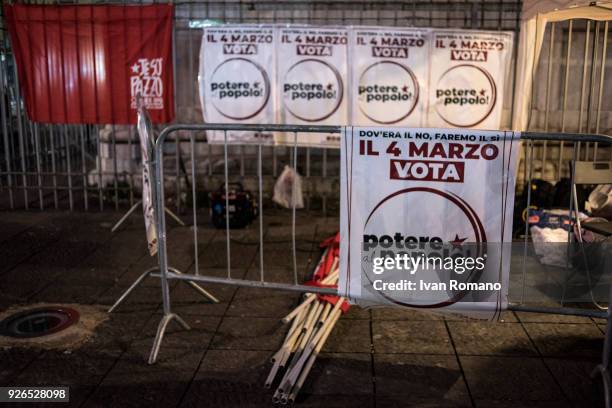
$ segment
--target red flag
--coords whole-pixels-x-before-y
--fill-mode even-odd
[[[4,6],[4,12],[17,65],[20,86],[29,117],[32,121],[50,123],[78,123],[121,124],[136,123],[136,95],[140,93],[154,123],[170,122],[174,118],[172,48],[173,5],[132,6],[128,5],[97,5],[51,6],[17,4]]]

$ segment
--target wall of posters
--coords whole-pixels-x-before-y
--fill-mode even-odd
[[[346,127],[344,131],[341,147],[341,232],[339,293],[362,306],[384,305],[459,312],[475,317],[494,319],[507,305],[511,238],[516,166],[520,135],[513,132],[423,128]],[[404,263],[394,264],[398,257]]]
[[[509,75],[514,33],[470,30],[443,30],[428,28],[365,27],[355,26],[342,28],[299,25],[279,26],[230,25],[204,28],[200,65],[200,94],[205,123],[257,123],[299,125],[340,125],[431,127],[484,129],[497,129],[501,128],[504,93]],[[339,148],[340,138],[337,134],[303,133],[248,134],[244,132],[228,131],[227,141],[237,143],[258,143]],[[224,142],[224,132],[209,132],[212,143]]]
[[[338,28],[291,27],[279,29],[278,57],[278,74],[280,123],[306,125],[343,125],[348,123],[347,70],[348,30]],[[308,146],[320,146],[339,147],[339,134],[329,134],[301,133],[297,135],[297,145]],[[294,135],[278,133],[276,137],[276,144],[294,144]]]
[[[276,91],[275,54],[276,30],[271,26],[219,26],[205,28],[201,47],[200,70],[200,94],[202,102],[204,121],[208,123],[276,123],[275,95]],[[272,133],[234,131],[229,130],[227,134],[228,142],[273,144],[274,140]],[[207,133],[208,140],[212,143],[224,143],[225,136],[223,131],[212,131]]]
[[[356,27],[352,30],[351,41],[351,96],[352,116],[351,125],[385,125],[418,127],[423,126],[426,113],[429,66],[430,35],[428,29],[408,29],[365,27]]]
[[[508,32],[492,32],[457,30],[437,30],[432,33],[431,69],[429,91],[429,109],[427,125],[431,127],[457,127],[479,129],[497,129],[500,125],[505,84],[512,54],[513,34]]]

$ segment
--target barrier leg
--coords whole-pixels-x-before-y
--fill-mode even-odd
[[[219,303],[219,301],[216,297],[196,283],[192,281],[184,281],[197,292],[209,300],[214,303]],[[184,274],[177,269],[169,266],[168,270],[176,274],[183,275],[181,274]]]
[[[179,225],[184,226],[185,226],[185,223],[173,212],[168,208],[166,207],[164,207],[165,212],[179,224]]]
[[[117,300],[113,305],[109,308],[108,313],[112,313],[119,305],[123,303],[136,288],[141,284],[143,280],[150,276],[159,278],[161,275],[154,273],[159,271],[159,267],[152,267],[141,274],[130,286]],[[189,285],[191,287],[197,292],[213,303],[219,303],[219,301],[216,297],[196,283],[191,281],[186,281]],[[179,275],[184,274],[177,269],[169,266],[168,270],[174,273]]]
[[[174,313],[170,313],[164,315],[159,323],[156,335],[152,349],[149,358],[148,363],[153,364],[156,362],[160,347],[167,327],[170,322],[175,319],[180,326],[187,330],[191,328],[181,317]]]
[[[117,300],[111,307],[108,311],[108,313],[112,313],[133,291],[133,290],[140,285],[143,280],[151,275],[155,271],[160,269],[157,267],[153,267],[148,269],[139,276],[132,284]]]
[[[607,408],[611,408],[612,396],[612,387],[610,373],[610,361],[612,350],[612,309],[608,308],[607,311],[607,320],[603,351],[602,356],[602,361],[594,370],[591,375],[593,378],[600,374],[603,383],[605,406]],[[611,286],[609,298],[609,302],[612,302],[612,286]]]
[[[123,223],[138,207],[142,205],[142,200],[138,200],[122,217],[116,224],[112,227],[111,232],[115,232]]]

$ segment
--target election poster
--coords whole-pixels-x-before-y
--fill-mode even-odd
[[[504,91],[509,72],[513,43],[513,32],[493,32],[458,30],[437,30],[433,32],[429,94],[429,104],[427,126],[436,127],[486,129],[499,129],[501,126]]]
[[[352,116],[351,125],[386,125],[419,127],[423,126],[426,115],[430,44],[430,30],[426,29],[363,27],[354,27],[351,34],[351,76],[350,99]]]
[[[459,313],[473,317],[495,319],[507,306],[516,163],[518,159],[520,134],[516,132],[429,128],[374,127],[346,127],[343,131],[341,146],[341,229],[339,294],[362,306],[393,306]]]
[[[205,122],[210,123],[245,124],[272,124],[277,122],[275,99],[276,86],[275,57],[276,29],[271,26],[242,26],[217,26],[205,28],[201,48],[199,82],[202,108]],[[226,135],[224,131],[208,131],[207,136],[210,143],[224,143],[226,139],[228,143],[239,143],[274,144],[272,132],[252,132],[228,130]]]
[[[279,29],[279,40],[277,48],[278,82],[278,94],[281,123],[299,125],[346,125],[348,121],[347,68],[348,30],[343,28],[295,26]],[[293,145],[295,141],[299,146],[339,147],[339,134],[309,133],[297,133],[297,139],[293,133],[279,133],[275,135],[277,144]]]
[[[151,172],[152,168],[151,163],[151,158],[149,156],[149,146],[154,142],[154,134],[149,116],[147,111],[144,107],[144,102],[142,98],[137,97],[137,130],[139,138],[141,152],[142,180],[142,200],[143,212],[147,242],[150,255],[153,256],[157,253],[158,248],[155,206],[155,199],[151,182]]]

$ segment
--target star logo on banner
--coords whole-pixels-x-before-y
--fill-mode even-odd
[[[131,66],[131,69],[133,73],[138,74],[139,70],[139,66],[136,62],[135,64]]]
[[[481,88],[480,95],[485,96],[486,92],[483,88],[482,90]]]
[[[407,93],[409,88],[407,87],[409,86],[405,85],[404,86],[402,89],[403,92],[406,93]]]
[[[330,82],[327,86],[327,90],[330,90],[330,92],[333,88],[333,86]]]
[[[456,234],[454,240],[449,242],[453,247],[455,249],[459,249],[462,247],[462,243],[467,240],[467,237],[463,238],[459,238],[459,236],[460,235]]]

